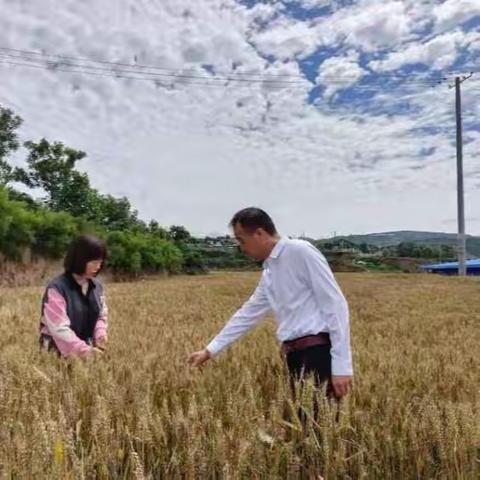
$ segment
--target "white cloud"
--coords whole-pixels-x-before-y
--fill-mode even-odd
[[[257,48],[265,55],[272,55],[281,60],[286,60],[294,58],[302,58],[311,54],[323,44],[322,39],[318,32],[308,24],[283,17],[271,24],[269,29],[261,32],[253,37],[254,42]]]
[[[377,0],[362,0],[355,4],[340,9],[336,3],[332,9],[333,14],[327,17],[323,16],[317,19],[301,21],[288,17],[280,8],[277,9],[278,17],[269,24],[269,28],[253,34],[251,39],[263,55],[272,55],[281,60],[297,58],[304,58],[313,53],[322,46],[338,46],[342,44],[369,52],[400,45],[405,41],[415,37],[414,33],[419,25],[419,12],[425,12],[423,3],[409,5],[397,0],[390,0],[382,3]],[[307,7],[324,6],[320,3],[313,2],[302,5]]]
[[[364,0],[351,7],[338,10],[331,17],[320,22],[318,29],[327,27],[335,32],[338,40],[342,40],[351,46],[368,51],[374,51],[378,49],[394,46],[409,38],[415,25],[411,21],[404,2],[398,1],[387,1],[383,2],[368,0]]]
[[[279,5],[272,3],[256,3],[253,7],[249,9],[246,15],[251,22],[257,21],[258,22],[266,22],[272,19],[279,11]]]
[[[332,57],[324,61],[319,68],[319,73],[316,81],[326,87],[325,94],[328,98],[337,91],[347,88],[357,83],[360,78],[364,75],[365,70],[358,65],[358,54],[352,53],[342,57]]]
[[[151,82],[95,77],[1,65],[0,103],[13,108],[25,118],[22,137],[60,140],[89,154],[83,165],[96,187],[115,195],[127,195],[144,218],[157,218],[162,224],[184,224],[195,232],[222,231],[234,210],[255,203],[271,211],[283,233],[327,234],[334,230],[345,233],[406,228],[436,229],[455,216],[454,135],[414,130],[420,126],[453,125],[452,102],[445,102],[445,90],[401,92],[395,91],[375,95],[361,113],[350,106],[334,109],[322,99],[316,106],[307,104],[308,81],[277,90],[268,84],[246,85],[236,82],[222,88],[197,85],[195,81],[175,82],[175,89],[158,88]],[[304,57],[323,44],[337,49],[343,37],[349,49],[397,49],[413,37],[408,18],[414,18],[407,1],[403,11],[399,2],[362,2],[360,6],[345,7],[324,20],[302,22],[276,17],[277,12],[266,7],[254,13],[231,0],[196,2],[192,0],[81,2],[74,1],[14,2],[0,0],[0,45],[118,61],[160,65],[199,73],[201,63],[213,63],[218,71],[231,72],[235,62],[238,72],[296,75],[302,74],[292,57]],[[357,55],[343,50],[320,65],[319,78],[323,84],[333,75],[358,77],[361,73]],[[473,135],[465,148],[465,160],[468,207],[480,203],[480,189],[474,189],[480,137]],[[406,100],[418,109],[415,114],[373,114],[377,110]],[[465,124],[478,118],[477,98],[465,88]],[[386,14],[389,7],[401,26],[390,24]],[[255,18],[272,21],[260,33]],[[270,66],[262,56],[274,53],[279,59]],[[423,148],[436,148],[428,158],[418,155]],[[386,32],[384,22],[393,28]]]
[[[398,69],[406,65],[419,63],[439,69],[444,69],[449,67],[454,63],[461,48],[468,48],[472,42],[478,42],[480,34],[473,32],[467,34],[460,30],[450,32],[439,35],[424,43],[411,43],[403,50],[390,53],[385,60],[377,61],[373,61],[369,64],[373,69],[381,71]]]
[[[460,24],[476,16],[480,16],[480,2],[477,0],[446,0],[446,1],[436,6],[433,10],[433,15],[435,19],[437,29],[440,30],[456,27]]]

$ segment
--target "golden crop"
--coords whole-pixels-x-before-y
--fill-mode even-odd
[[[0,479],[151,479],[166,478],[211,479],[315,478],[338,479],[480,479],[480,282],[476,279],[446,278],[426,275],[340,274],[338,278],[350,303],[356,378],[354,393],[343,403],[340,421],[335,425],[333,409],[324,403],[318,425],[310,421],[305,434],[295,415],[298,406],[292,403],[271,319],[201,370],[191,370],[185,362],[190,352],[203,347],[253,290],[258,273],[234,273],[107,285],[110,316],[109,349],[103,359],[87,361],[63,361],[37,350],[37,329],[41,288],[0,289]],[[307,410],[312,405],[309,389],[300,400]]]

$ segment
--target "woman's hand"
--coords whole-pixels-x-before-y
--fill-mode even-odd
[[[107,342],[107,337],[103,337],[94,341],[94,342],[93,346],[98,349],[104,351],[106,350]]]

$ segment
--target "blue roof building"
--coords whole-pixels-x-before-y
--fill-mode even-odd
[[[424,271],[430,273],[435,273],[447,275],[458,275],[458,262],[449,262],[447,263],[431,264],[419,266]],[[480,275],[480,259],[473,259],[471,260],[467,260],[466,264],[467,270],[467,275]]]

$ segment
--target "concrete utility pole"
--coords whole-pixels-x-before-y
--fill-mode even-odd
[[[461,88],[461,84],[473,75],[473,73],[468,76],[460,77],[458,75],[455,79],[456,131],[456,147],[457,169],[457,196],[458,218],[458,272],[459,276],[465,276],[467,272],[466,265],[466,246],[465,223],[464,200],[463,165],[463,149],[462,126]]]

